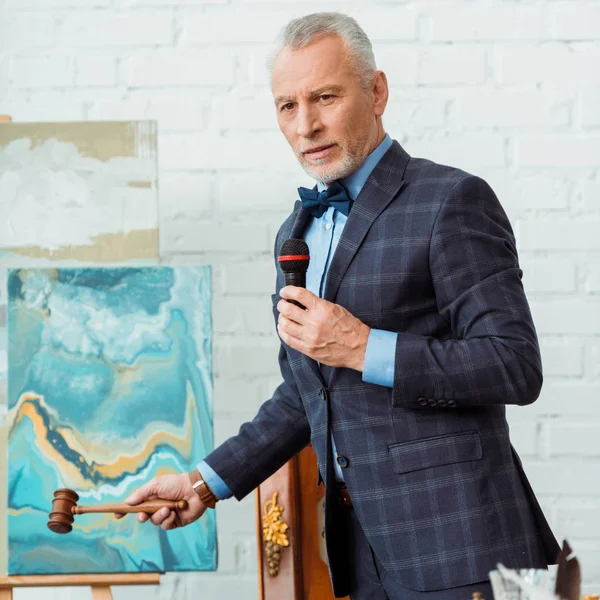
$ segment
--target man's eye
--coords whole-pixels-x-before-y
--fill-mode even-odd
[[[334,97],[333,96],[332,94],[324,94],[320,96],[321,99],[325,101],[329,100]]]
[[[293,108],[294,104],[292,103],[285,103],[281,108],[282,111],[289,111]]]

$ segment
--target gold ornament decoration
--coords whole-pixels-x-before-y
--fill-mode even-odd
[[[277,503],[278,492],[275,492],[272,498],[263,505],[263,514],[262,518],[263,534],[263,543],[270,576],[274,577],[279,574],[281,557],[283,548],[289,546],[289,540],[286,532],[289,526],[281,518],[284,508]]]

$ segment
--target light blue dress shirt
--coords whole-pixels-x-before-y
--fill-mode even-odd
[[[311,257],[306,277],[306,288],[317,296],[322,297],[329,267],[348,217],[331,207],[320,218],[312,220],[306,231],[305,240],[310,250]],[[367,344],[362,379],[366,382],[389,387],[393,386],[397,333],[381,330],[371,329]],[[359,169],[349,176],[343,179],[352,199],[356,199],[372,171],[393,143],[387,134],[384,139],[373,152],[369,154]],[[217,498],[224,499],[232,496],[232,492],[226,484],[206,462],[203,461],[196,466]],[[343,473],[341,467],[334,461],[337,478],[343,482]],[[318,183],[319,191],[325,189],[325,185]],[[335,444],[332,437],[334,455],[337,454]]]

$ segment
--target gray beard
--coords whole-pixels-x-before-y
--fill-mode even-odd
[[[314,167],[301,163],[302,168],[307,174],[318,182],[324,185],[327,185],[334,181],[348,176],[355,172],[361,165],[363,161],[358,156],[346,155],[342,161],[329,169],[319,169],[319,171]]]

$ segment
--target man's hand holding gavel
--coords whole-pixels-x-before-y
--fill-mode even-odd
[[[187,507],[183,509],[175,509],[163,508],[151,515],[141,512],[137,514],[137,520],[141,523],[150,520],[154,525],[159,526],[164,530],[169,530],[187,525],[195,521],[202,516],[208,507],[202,502],[192,486],[191,474],[185,473],[184,474],[162,475],[154,478],[142,486],[127,498],[124,502],[130,505],[135,505],[147,500],[159,499],[168,500],[187,500]],[[117,519],[126,516],[122,513],[115,513]]]

